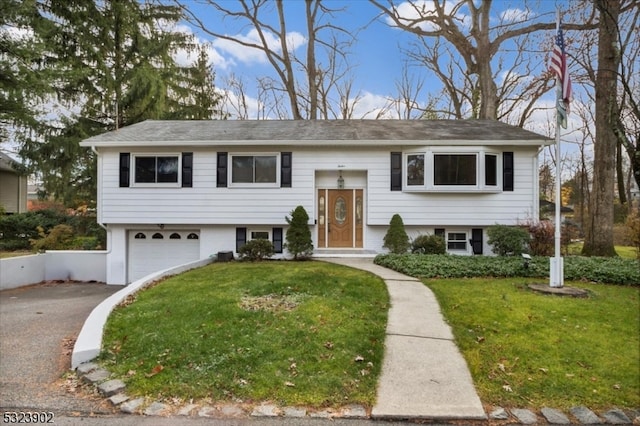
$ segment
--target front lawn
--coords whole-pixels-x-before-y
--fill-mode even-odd
[[[566,282],[568,285],[589,289],[590,297],[582,299],[543,295],[530,291],[525,284],[541,280],[521,278],[501,279],[474,278],[470,279],[425,279],[424,281],[436,294],[444,315],[452,327],[457,343],[468,363],[477,390],[483,402],[504,407],[527,407],[538,408],[549,406],[564,409],[580,405],[595,409],[608,409],[612,407],[636,409],[640,406],[640,288]]]
[[[125,380],[128,394],[170,398],[255,401],[268,400],[285,405],[306,405],[316,407],[339,406],[355,403],[373,406],[382,361],[387,313],[389,304],[386,288],[382,280],[366,272],[323,262],[288,262],[269,261],[253,263],[238,262],[217,263],[170,278],[138,294],[135,299],[116,309],[110,317],[106,327],[101,360],[109,370]]]

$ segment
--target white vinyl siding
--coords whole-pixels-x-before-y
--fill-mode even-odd
[[[488,226],[498,223],[513,225],[519,221],[537,217],[537,150],[533,147],[517,150],[512,147],[507,149],[514,152],[514,191],[448,193],[430,192],[390,191],[390,147],[380,146],[368,148],[336,147],[293,149],[292,188],[234,187],[216,188],[216,151],[230,151],[222,147],[200,148],[193,153],[193,188],[138,187],[122,188],[118,186],[118,150],[101,150],[101,189],[98,209],[103,223],[154,224],[178,224],[258,226],[262,225],[279,226],[286,225],[285,217],[299,204],[305,208],[313,225],[316,218],[316,189],[336,186],[340,170],[347,188],[364,188],[365,225],[388,225],[393,214],[399,213],[407,226]],[[256,150],[247,148],[247,153],[254,156]],[[270,147],[271,153],[280,147]]]

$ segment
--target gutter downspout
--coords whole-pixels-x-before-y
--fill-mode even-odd
[[[97,220],[96,219],[96,223],[106,231],[107,235],[107,248],[106,255],[110,255],[112,248],[112,244],[109,244],[111,237],[110,239],[111,230],[104,224]],[[99,179],[99,176],[96,176],[97,180],[97,197],[96,208],[97,212],[102,210],[100,204],[102,199],[101,192],[101,179]],[[98,162],[101,162],[99,153],[95,147],[95,145],[91,145],[91,149],[96,156]],[[99,175],[101,169],[98,164],[96,170]]]

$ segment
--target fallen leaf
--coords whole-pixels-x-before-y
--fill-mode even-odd
[[[548,371],[548,369],[546,368],[539,368],[538,370],[544,373],[547,373]]]
[[[134,370],[130,370],[127,372],[127,376],[134,376],[136,373],[136,371]]]
[[[328,349],[333,349],[334,345],[333,342],[329,341],[327,341],[326,343],[325,341],[324,347]]]
[[[504,391],[509,392],[513,392],[513,391],[510,385],[506,384],[508,385],[503,385],[502,387]]]
[[[285,386],[290,387],[295,387],[295,384],[289,381],[286,381],[285,384]]]
[[[164,367],[162,365],[158,364],[151,370],[152,371],[144,376],[148,377],[152,377],[163,371]]]
[[[364,361],[364,357],[360,356],[362,355],[357,355],[354,360],[356,362],[360,362]]]
[[[498,366],[501,371],[505,372],[506,370],[505,365],[503,363],[499,363]]]
[[[618,384],[614,384],[613,387],[614,389],[619,390],[621,389],[621,386]]]

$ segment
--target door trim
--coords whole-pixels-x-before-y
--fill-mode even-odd
[[[318,189],[316,201],[318,219],[317,226],[317,247],[322,249],[326,248],[331,249],[344,249],[363,248],[364,224],[364,189],[324,189]],[[331,210],[335,207],[329,204],[329,200],[332,200],[336,192],[349,193],[347,205],[349,218],[351,223],[351,243],[347,245],[336,245],[332,243],[329,233],[334,212]]]

